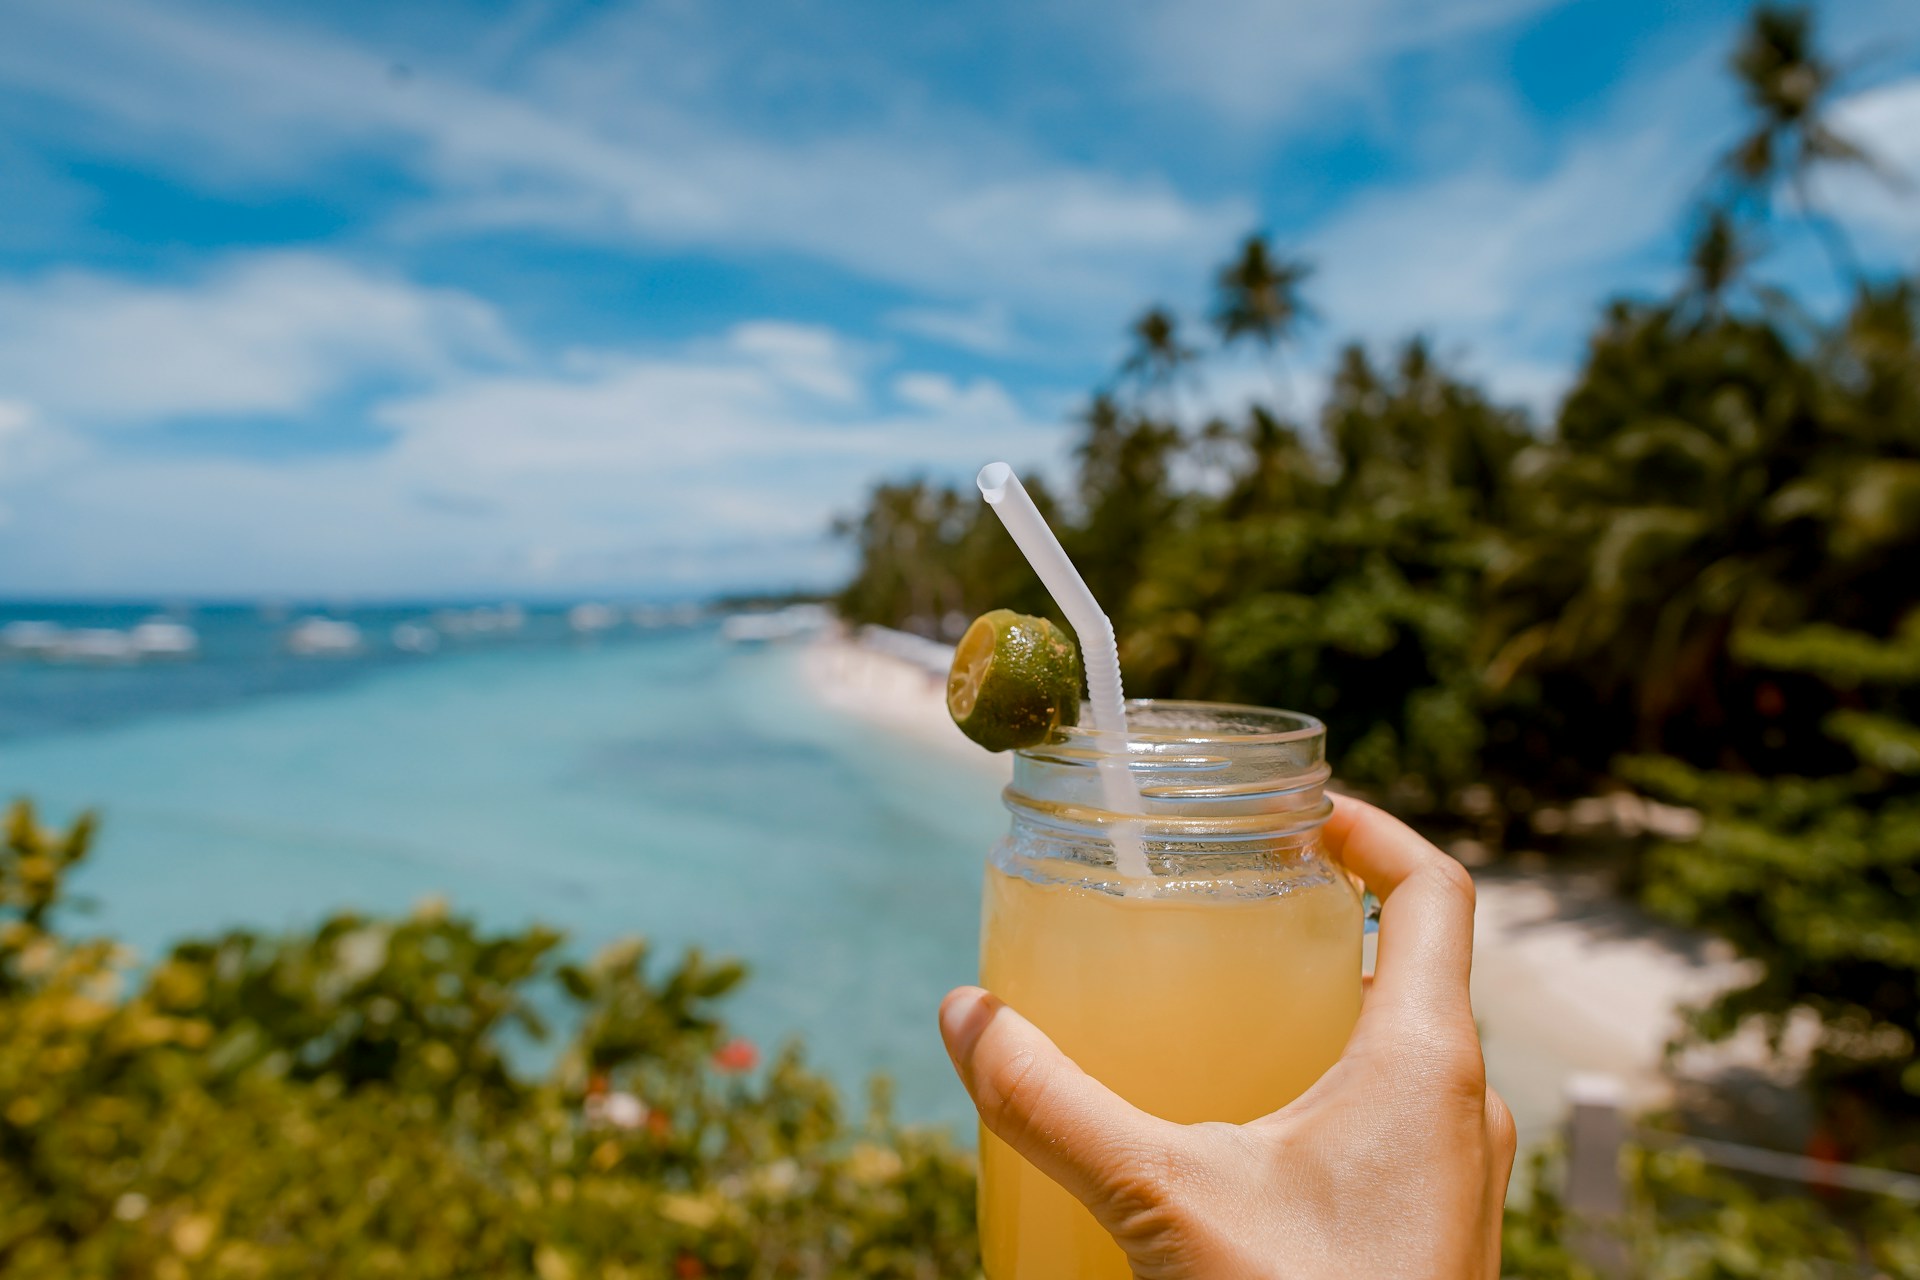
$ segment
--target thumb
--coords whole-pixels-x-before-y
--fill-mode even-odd
[[[1087,1074],[1062,1053],[1044,1033],[996,997],[977,987],[961,987],[949,993],[940,1007],[940,1025],[948,1052],[987,1129],[1104,1219],[1117,1198],[1131,1198],[1153,1165],[1165,1163],[1163,1154],[1182,1145],[1181,1127],[1143,1113]]]

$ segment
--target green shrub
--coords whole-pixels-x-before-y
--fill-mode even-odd
[[[1920,1219],[1907,1204],[1836,1195],[1828,1205],[1800,1191],[1759,1185],[1711,1168],[1685,1147],[1662,1151],[1628,1148],[1622,1165],[1629,1192],[1626,1212],[1612,1230],[1625,1249],[1629,1275],[1644,1280],[1822,1280],[1841,1276],[1872,1280],[1920,1276]],[[1542,1151],[1533,1155],[1529,1191],[1510,1198],[1503,1231],[1503,1275],[1518,1280],[1599,1280],[1572,1248],[1572,1224],[1554,1189],[1559,1173],[1554,1153]]]
[[[63,875],[86,855],[91,824],[51,834],[22,802],[11,809],[0,854],[0,1277],[406,1277],[949,1277],[975,1274],[972,1163],[939,1135],[895,1126],[878,1085],[870,1115],[850,1123],[833,1089],[788,1048],[759,1069],[753,1047],[730,1037],[717,1006],[744,970],[691,953],[656,977],[643,943],[624,943],[581,965],[560,961],[560,935],[539,929],[495,936],[432,905],[398,921],[336,916],[309,933],[271,939],[245,933],[180,945],[139,978],[112,944],[63,937],[57,926]],[[546,1036],[537,1008],[561,1008],[572,1039],[543,1073],[517,1066],[511,1038]]]

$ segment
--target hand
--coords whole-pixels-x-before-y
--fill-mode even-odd
[[[978,987],[958,988],[943,1001],[939,1020],[949,1052],[987,1128],[1084,1203],[1126,1252],[1136,1276],[1149,1280],[1193,1278],[1497,1277],[1501,1212],[1517,1141],[1511,1114],[1487,1083],[1468,992],[1475,895],[1464,868],[1399,821],[1366,803],[1338,796],[1324,835],[1330,854],[1361,877],[1382,903],[1377,961],[1357,1025],[1342,1057],[1308,1092],[1276,1112],[1246,1125],[1170,1123],[1138,1110],[1081,1070],[1018,1013]]]

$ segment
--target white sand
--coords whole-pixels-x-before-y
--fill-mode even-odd
[[[837,629],[813,639],[801,655],[801,670],[815,697],[834,710],[866,721],[878,728],[911,737],[951,755],[964,766],[1010,778],[1012,755],[984,752],[955,727],[944,705],[945,667],[917,664],[867,645]]]
[[[1678,1028],[1678,1011],[1741,979],[1744,971],[1724,945],[1665,928],[1609,894],[1599,879],[1553,871],[1519,872],[1495,869],[1479,871],[1473,994],[1492,1082],[1516,1113],[1523,1151],[1554,1135],[1565,1113],[1564,1087],[1574,1073],[1603,1072],[1620,1078],[1635,1106],[1657,1106],[1671,1091],[1663,1047]],[[953,754],[957,765],[1010,775],[1010,757],[982,753],[951,724],[944,707],[944,671],[875,650],[840,632],[812,641],[801,663],[814,694],[829,705],[890,731],[909,735]]]
[[[1663,1067],[1667,1042],[1679,1029],[1678,1009],[1701,1002],[1743,978],[1745,972],[1726,945],[1665,929],[1629,904],[1614,900],[1598,879],[1546,872],[1477,872],[1478,902],[1472,991],[1491,1081],[1510,1105],[1520,1127],[1522,1149],[1553,1135],[1565,1114],[1564,1085],[1574,1073],[1602,1072],[1619,1078],[1633,1107],[1652,1107],[1666,1100],[1673,1086]]]

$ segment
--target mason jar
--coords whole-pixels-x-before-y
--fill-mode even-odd
[[[1212,703],[1139,701],[1129,704],[1127,735],[1072,728],[1018,754],[1004,800],[1012,816],[1009,832],[991,851],[982,901],[981,983],[1047,1033],[1063,1052],[1130,1103],[1172,1122],[1248,1122],[1297,1098],[1339,1057],[1357,1018],[1361,999],[1362,900],[1351,879],[1324,854],[1319,833],[1329,813],[1324,726],[1312,717],[1285,711]],[[983,1259],[989,1280],[1126,1280],[1131,1274],[1122,1254],[1085,1208],[983,1128],[980,1202]],[[1140,812],[1114,813],[1099,774],[1119,758],[1137,786]],[[1116,864],[1115,832],[1123,822],[1146,851],[1147,877],[1122,876]]]

